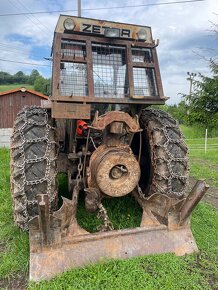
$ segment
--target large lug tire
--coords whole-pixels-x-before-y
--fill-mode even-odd
[[[146,109],[142,111],[140,119],[141,127],[143,128],[142,137],[141,177],[140,184],[145,195],[151,195],[155,193],[159,193],[164,194],[172,198],[182,198],[184,195],[188,180],[188,173],[189,169],[188,164],[188,149],[186,145],[177,121],[174,119],[167,113],[163,111],[155,109]]]
[[[34,106],[32,107],[26,107],[17,115],[11,140],[11,190],[12,194],[14,219],[17,226],[24,230],[28,230],[28,221],[33,217],[38,214],[37,199],[37,194],[48,194],[49,197],[50,211],[56,210],[57,197],[56,176],[57,172],[56,167],[56,162],[58,151],[58,145],[56,139],[56,130],[54,126],[54,120],[50,118],[49,114],[47,110],[39,107]]]

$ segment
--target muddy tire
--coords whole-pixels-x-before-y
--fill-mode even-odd
[[[188,150],[184,140],[183,136],[176,120],[172,118],[169,114],[163,111],[155,109],[144,109],[140,118],[141,127],[143,128],[142,137],[141,177],[140,184],[145,195],[151,195],[155,193],[161,193],[173,198],[182,198],[184,195],[188,180]]]
[[[54,120],[50,118],[49,114],[46,109],[38,107],[25,107],[17,116],[14,124],[14,128],[11,140],[11,188],[13,203],[13,212],[16,225],[23,230],[28,230],[28,221],[33,217],[38,214],[37,201],[37,194],[48,194],[50,203],[50,211],[53,211],[56,207],[57,198],[56,175],[56,163],[58,148],[56,140],[56,130],[54,126]]]

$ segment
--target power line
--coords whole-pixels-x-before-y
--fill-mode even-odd
[[[45,33],[50,36],[50,34],[48,34],[48,32],[43,29],[34,21],[33,20],[28,14],[30,14],[31,16],[31,13],[26,14],[24,16],[28,19],[38,28],[44,33]],[[11,5],[20,10],[18,6],[13,3],[12,0],[8,0]]]
[[[6,51],[16,52],[14,53],[19,52],[20,54],[31,55],[32,55],[32,51],[31,47],[30,49],[25,48],[23,43],[16,45],[18,46],[14,45],[11,45],[11,43],[4,43],[0,42],[0,49],[1,51],[5,51],[8,52]],[[38,57],[42,58],[43,57],[39,54],[35,54],[34,52],[34,57]]]
[[[27,50],[26,48],[26,51],[23,47],[13,46],[12,46],[9,44],[0,43],[0,51],[3,52],[9,52],[11,54],[15,55],[17,54],[26,56],[26,57],[31,55],[33,57],[38,59],[42,59],[42,55],[33,53],[32,54],[31,50]]]
[[[2,59],[0,57],[0,61],[11,62],[12,63],[16,63],[28,65],[41,66],[45,66],[50,67],[50,65],[42,64],[33,63],[25,62],[17,61]]]
[[[2,47],[1,43],[0,46],[0,50],[2,51],[9,52],[18,53],[24,55],[28,55],[31,53],[27,51],[26,52],[24,51],[22,51],[18,49],[5,47]]]
[[[32,15],[33,18],[42,26],[51,33],[53,33],[50,29],[43,24],[36,16]],[[23,7],[24,7],[25,10],[31,13],[31,11],[19,0],[15,0]]]
[[[34,55],[30,52],[32,51],[22,51],[14,48],[10,48],[2,47],[0,43],[0,50],[4,52],[9,52],[10,54],[17,55],[17,54],[22,55],[28,57],[26,56],[30,56],[38,59],[42,59],[42,56],[38,54],[39,55],[35,54]]]
[[[20,51],[22,51],[20,50],[28,52],[30,51],[26,48],[25,48],[21,46],[25,44],[21,43],[23,44],[18,44],[18,46],[14,45],[11,45],[11,43],[1,43],[0,41],[0,46],[2,46],[7,49],[9,48],[12,49]]]
[[[135,8],[139,7],[156,6],[169,5],[178,4],[189,3],[198,2],[202,2],[207,0],[185,0],[183,1],[178,1],[166,2],[154,3],[138,5],[119,6],[115,7],[108,7],[90,8],[84,8],[80,10],[84,11],[88,11],[107,10],[116,9]],[[41,14],[60,13],[73,12],[77,12],[77,9],[69,10],[63,10],[45,11],[32,12],[14,13],[0,14],[0,17],[11,16],[31,15],[37,14]]]

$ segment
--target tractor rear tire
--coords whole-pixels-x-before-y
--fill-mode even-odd
[[[16,225],[23,230],[28,230],[28,223],[31,218],[38,214],[37,198],[37,194],[48,194],[49,197],[50,211],[55,210],[57,201],[57,192],[56,179],[57,169],[56,162],[58,151],[58,145],[56,139],[56,130],[54,126],[54,120],[49,116],[49,112],[45,109],[34,106],[32,107],[26,107],[21,111],[18,114],[14,124],[14,128],[11,140],[11,188],[13,203],[13,212]]]
[[[142,111],[140,119],[141,127],[143,128],[142,137],[142,141],[141,176],[140,185],[145,195],[151,195],[155,193],[159,193],[164,194],[172,198],[182,198],[184,195],[188,180],[188,173],[189,169],[188,162],[188,149],[185,142],[177,121],[167,113],[163,111],[155,109],[146,109]]]

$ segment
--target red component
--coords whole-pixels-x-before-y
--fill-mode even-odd
[[[87,136],[88,130],[88,126],[86,122],[82,120],[78,120],[77,123],[77,135],[80,136]]]

